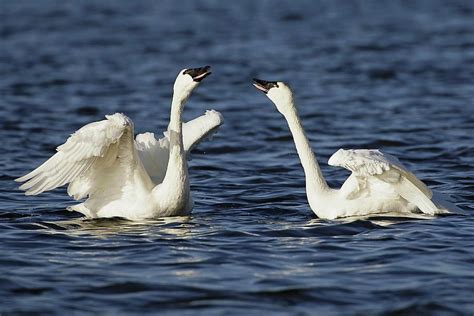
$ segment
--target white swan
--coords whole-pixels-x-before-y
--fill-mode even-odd
[[[256,88],[264,92],[267,96],[276,106],[278,110],[286,119],[294,139],[295,145],[305,173],[307,198],[312,210],[319,218],[330,219],[353,216],[362,216],[386,213],[401,215],[419,211],[431,215],[449,212],[444,207],[435,205],[431,199],[433,194],[430,189],[403,166],[397,158],[379,151],[363,149],[357,150],[348,150],[340,149],[329,158],[328,165],[344,167],[352,172],[340,189],[332,189],[327,185],[301,124],[293,99],[292,93],[288,86],[282,82],[273,82],[254,79],[253,84]]]
[[[180,121],[185,102],[201,80],[210,74],[210,67],[206,67],[182,70],[178,75],[174,84],[169,126],[164,138],[157,140],[152,133],[139,134],[134,142],[133,122],[123,114],[118,113],[106,116],[106,120],[91,123],[83,127],[70,136],[66,142],[57,148],[57,153],[36,169],[15,181],[26,182],[19,188],[27,191],[25,195],[35,195],[69,183],[68,194],[77,200],[88,197],[86,201],[70,208],[91,218],[108,217],[120,217],[135,220],[166,216],[186,215],[191,212],[193,205],[190,189],[186,157],[194,145],[218,128],[222,123],[222,116],[217,111],[208,111],[204,115],[184,124]]]

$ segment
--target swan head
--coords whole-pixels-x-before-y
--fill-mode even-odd
[[[288,86],[284,82],[278,81],[267,81],[259,79],[253,79],[253,85],[259,90],[265,93],[270,100],[274,103],[280,113],[285,114],[286,110],[290,108],[293,104],[293,99],[292,92]]]
[[[205,67],[183,69],[179,73],[175,81],[173,89],[174,93],[186,99],[191,93],[199,84],[204,78],[211,74],[210,66],[203,66]]]

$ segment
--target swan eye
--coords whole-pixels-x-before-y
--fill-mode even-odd
[[[269,82],[268,84],[270,89],[271,88],[275,88],[273,87],[279,88],[279,86],[277,82]]]

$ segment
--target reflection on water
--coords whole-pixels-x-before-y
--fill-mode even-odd
[[[158,231],[163,239],[168,234],[170,239],[176,236],[186,238],[190,233],[190,229],[194,226],[189,217],[185,216],[179,217],[162,218],[144,221],[129,221],[121,218],[105,219],[90,219],[78,218],[70,220],[63,220],[47,222],[43,222],[33,223],[37,226],[47,230],[47,232],[54,234],[69,234],[73,236],[88,235],[92,235],[98,237],[106,237],[109,235],[126,234],[145,236],[152,235]]]

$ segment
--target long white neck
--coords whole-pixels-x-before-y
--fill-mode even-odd
[[[284,115],[285,119],[286,119],[293,137],[297,152],[304,170],[306,181],[306,190],[309,203],[314,210],[315,201],[313,200],[323,196],[329,188],[323,176],[317,161],[302,127],[297,111],[291,99],[289,109]]]
[[[171,109],[170,120],[168,129],[170,145],[169,150],[169,158],[166,173],[162,184],[167,187],[182,193],[189,185],[187,165],[185,154],[183,146],[182,127],[181,117],[184,105],[187,99],[188,98],[180,96],[174,93]]]

